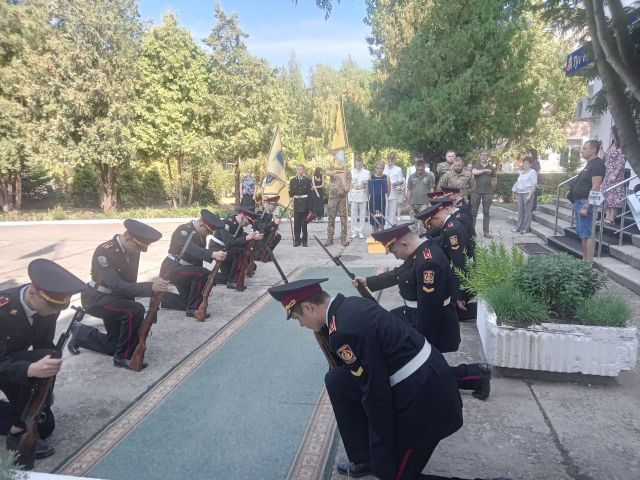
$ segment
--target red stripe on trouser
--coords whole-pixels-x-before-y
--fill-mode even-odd
[[[177,272],[181,275],[186,276],[193,276],[195,275],[199,277],[198,280],[198,290],[199,294],[196,297],[196,306],[195,304],[196,309],[197,309],[199,305],[199,301],[202,291],[202,273]],[[186,307],[189,308],[189,305]]]
[[[132,331],[133,310],[127,309],[119,309],[114,307],[104,306],[105,310],[116,312],[126,312],[128,316],[129,322],[129,334],[127,340],[127,347],[124,353],[125,358],[129,358],[129,353],[131,345]]]
[[[396,480],[400,480],[401,479],[405,469],[410,457],[413,452],[413,449],[408,449],[405,453],[396,477]]]
[[[455,379],[459,382],[464,381],[476,380],[480,380],[481,378],[481,376],[477,375],[479,376],[471,376],[459,377]]]

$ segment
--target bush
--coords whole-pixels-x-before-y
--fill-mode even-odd
[[[572,257],[565,253],[555,253],[551,254],[542,254],[531,257],[525,267],[513,271],[508,281],[521,290],[536,296],[545,303],[552,312],[559,316],[573,316],[576,307],[583,299],[593,296],[603,285],[604,275],[587,263]]]
[[[494,286],[486,290],[483,296],[496,313],[499,324],[505,324],[517,327],[527,327],[548,320],[548,313],[544,304],[536,297],[530,293],[526,293],[507,284],[503,283]]]
[[[625,327],[632,316],[633,312],[631,308],[622,298],[614,296],[599,296],[586,299],[577,306],[576,311],[576,316],[586,325],[592,325],[618,327]]]
[[[155,166],[147,167],[135,164],[125,166],[120,169],[117,178],[117,186],[119,207],[152,207],[165,202],[167,198],[167,194],[164,187],[163,179]]]
[[[513,246],[510,253],[503,244],[492,242],[489,247],[485,247],[479,244],[476,245],[476,257],[475,261],[467,260],[467,270],[466,274],[459,270],[455,272],[461,280],[461,287],[466,291],[475,296],[484,296],[484,294],[490,287],[505,283],[510,274],[515,270],[521,268],[525,265],[525,257],[522,251],[518,247]]]
[[[79,207],[95,207],[99,206],[100,202],[98,190],[98,178],[92,165],[79,165],[74,168],[73,179],[71,187],[71,200],[74,206]]]

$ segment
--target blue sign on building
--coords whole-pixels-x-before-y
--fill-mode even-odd
[[[588,45],[584,45],[579,48],[567,56],[567,60],[566,65],[565,72],[568,76],[577,74],[582,70],[593,65],[593,60],[590,54]]]

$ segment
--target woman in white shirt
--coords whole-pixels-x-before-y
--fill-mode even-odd
[[[523,159],[523,164],[518,178],[512,189],[514,201],[517,201],[518,209],[518,220],[515,228],[511,232],[529,233],[532,217],[533,203],[535,190],[537,183],[537,172],[531,168],[534,159],[529,155],[525,155]]]

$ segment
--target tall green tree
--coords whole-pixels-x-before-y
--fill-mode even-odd
[[[135,107],[136,114],[135,137],[139,151],[144,158],[164,161],[166,165],[172,203],[174,207],[183,205],[188,169],[192,174],[188,176],[192,195],[195,179],[194,168],[189,168],[189,164],[199,159],[200,151],[207,126],[207,72],[206,53],[195,43],[188,29],[178,26],[177,16],[171,14],[165,14],[162,25],[150,29],[143,37],[141,53],[137,65],[139,80],[136,86],[137,99]]]

